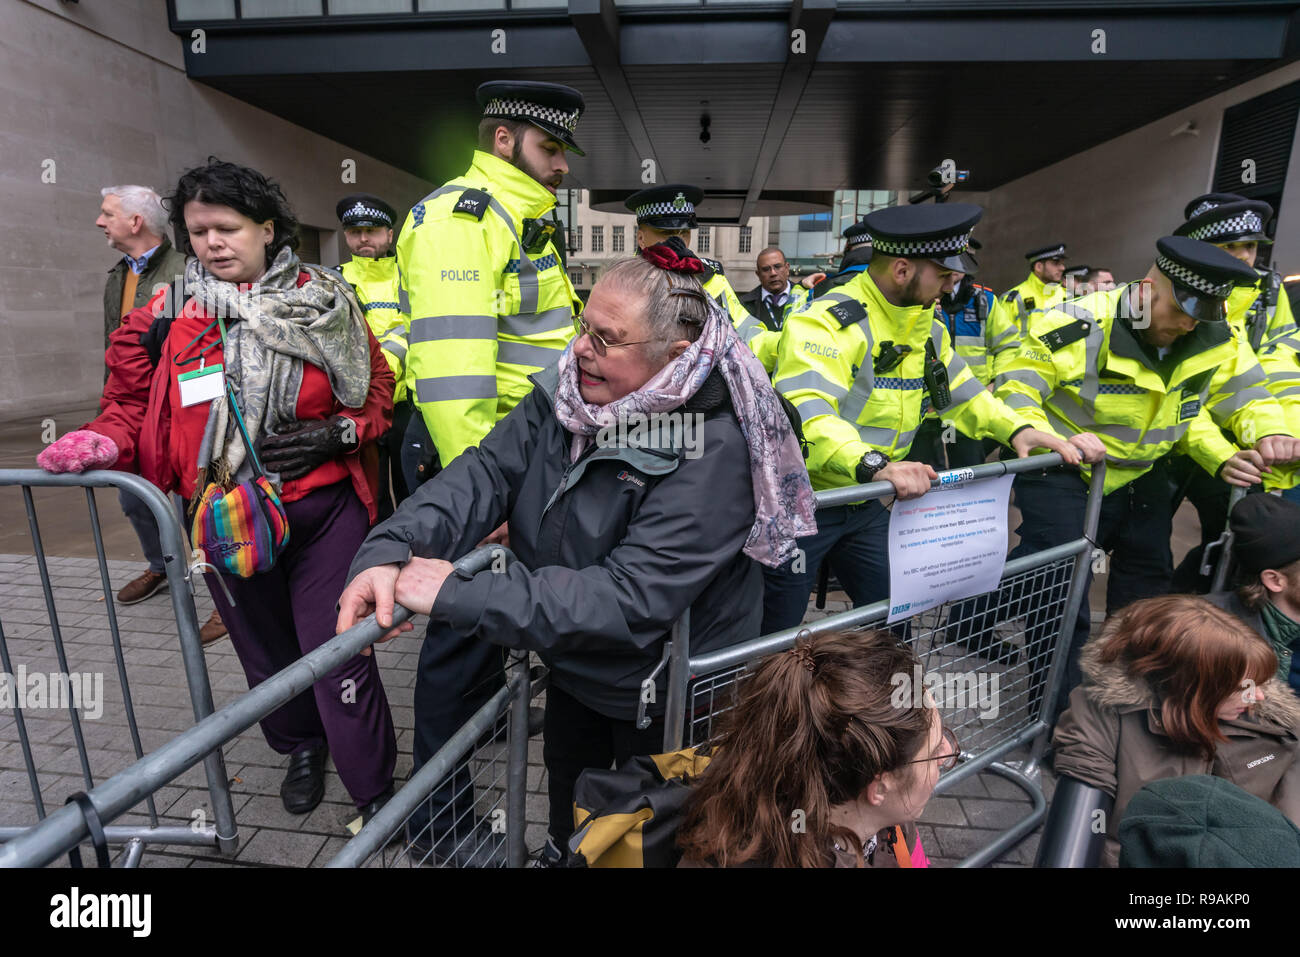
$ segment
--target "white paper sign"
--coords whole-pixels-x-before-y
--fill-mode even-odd
[[[1007,555],[1009,494],[1014,476],[1009,475],[964,486],[935,489],[920,498],[894,502],[889,528],[890,604],[889,624],[950,601],[995,590],[1001,577]]]

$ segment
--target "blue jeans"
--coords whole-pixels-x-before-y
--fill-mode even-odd
[[[803,552],[779,568],[764,568],[764,613],[761,632],[765,634],[797,626],[803,620],[822,560],[828,559],[831,568],[856,608],[886,598],[889,593],[889,569],[887,541],[890,512],[876,500],[861,504],[817,510],[816,517],[818,530],[814,535],[798,539],[798,546]],[[799,562],[800,572],[792,569]]]
[[[119,489],[118,496],[123,512],[134,529],[151,572],[161,575],[166,571],[157,523],[152,512],[146,503],[123,489]]]

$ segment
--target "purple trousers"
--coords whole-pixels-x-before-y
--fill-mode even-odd
[[[349,564],[368,531],[368,514],[349,483],[345,481],[315,491],[299,501],[285,504],[290,533],[287,547],[270,570],[247,579],[220,573],[237,604],[232,608],[212,573],[205,574],[212,597],[225,625],[251,688],[335,636],[336,604],[343,589]],[[359,808],[378,797],[392,781],[396,758],[394,725],[375,657],[357,655],[327,674],[313,686],[259,722],[267,742],[279,754],[294,754],[323,741],[327,742],[342,782]]]

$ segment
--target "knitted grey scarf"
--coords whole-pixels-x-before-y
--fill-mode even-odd
[[[245,289],[212,276],[194,257],[187,262],[184,290],[210,318],[220,316],[227,322],[223,358],[226,379],[232,383],[249,436],[254,442],[296,420],[296,409],[305,361],[326,371],[333,395],[347,408],[362,407],[370,387],[370,353],[365,319],[349,285],[317,266],[303,265],[290,248],[283,246],[262,278]],[[226,485],[251,478],[252,468],[228,401],[213,400],[199,453],[198,494],[209,480]],[[312,278],[299,288],[296,279],[303,268]]]

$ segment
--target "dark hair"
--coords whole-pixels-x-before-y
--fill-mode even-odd
[[[229,207],[257,223],[274,222],[274,234],[267,253],[268,263],[284,246],[296,251],[299,244],[299,223],[279,185],[254,169],[219,160],[210,155],[207,164],[186,170],[181,176],[174,192],[163,201],[179,245],[191,249],[184,218],[184,205],[195,200],[209,204]]]
[[[1254,611],[1260,611],[1264,603],[1269,601],[1269,590],[1263,585],[1258,574],[1251,576],[1237,590],[1238,597],[1246,607]],[[1300,581],[1300,559],[1275,569],[1290,581]]]
[[[933,719],[927,707],[897,706],[894,692],[898,674],[911,678],[920,662],[912,650],[887,631],[843,632],[800,638],[792,650],[769,656],[741,685],[737,705],[723,716],[712,762],[693,785],[677,840],[685,858],[724,867],[751,862],[773,867],[814,867],[831,865],[833,843],[862,855],[862,843],[854,833],[831,823],[831,808],[857,798],[878,775],[902,768],[926,743]],[[804,812],[804,831],[796,833],[790,823],[795,810]]]
[[[1261,686],[1275,675],[1277,656],[1268,642],[1236,616],[1197,596],[1169,595],[1136,601],[1108,619],[1098,640],[1101,663],[1118,663],[1131,675],[1147,681],[1155,692],[1165,734],[1178,746],[1212,760],[1218,743],[1227,740],[1220,729],[1217,710],[1228,697],[1242,688],[1245,677]]]
[[[494,150],[495,130],[503,125],[514,137],[515,141],[511,162],[515,162],[518,158],[522,146],[523,134],[531,124],[524,120],[485,117],[480,120],[478,128],[478,150],[492,154]]]

